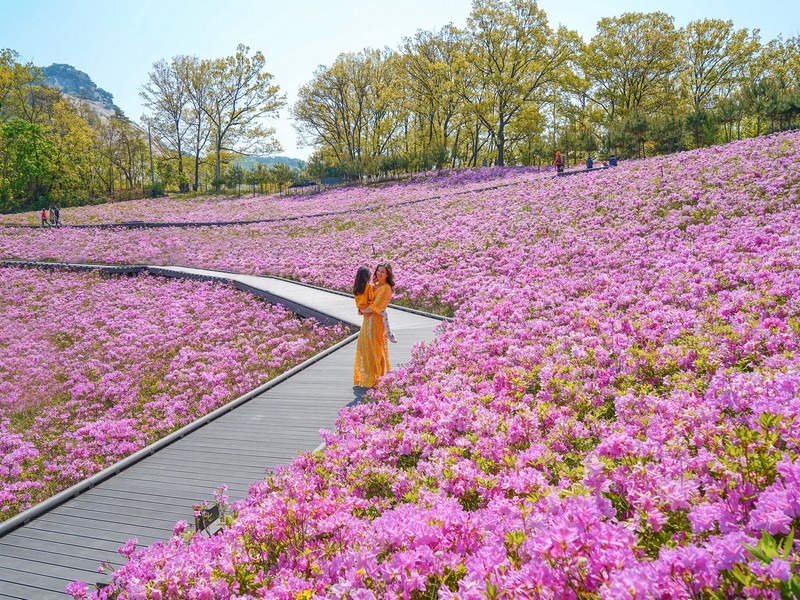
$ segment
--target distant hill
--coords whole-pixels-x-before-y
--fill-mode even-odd
[[[42,69],[46,85],[60,89],[65,94],[89,103],[98,112],[107,116],[114,113],[123,113],[113,102],[113,95],[95,84],[87,74],[70,65],[64,64],[53,64]]]
[[[284,163],[291,167],[302,171],[306,167],[306,162],[300,159],[279,156],[273,157],[267,157],[247,156],[243,157],[237,158],[235,162],[240,165],[243,169],[248,170],[253,169],[259,163],[267,165],[267,166],[278,163]]]

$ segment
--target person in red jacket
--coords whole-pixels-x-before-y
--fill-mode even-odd
[[[561,151],[557,151],[555,157],[554,163],[553,163],[556,167],[558,173],[560,173],[564,171],[564,163],[563,158],[560,152]]]
[[[48,224],[48,218],[46,209],[43,208],[41,214],[41,225],[42,227]]]

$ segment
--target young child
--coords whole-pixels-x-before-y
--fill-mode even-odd
[[[372,275],[369,269],[365,267],[360,267],[357,272],[354,284],[353,291],[357,308],[359,312],[370,304],[374,298],[374,288],[371,279]]]

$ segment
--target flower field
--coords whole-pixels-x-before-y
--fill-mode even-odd
[[[800,524],[800,367],[800,133],[788,133],[670,156],[624,163],[615,169],[561,178],[520,171],[502,187],[489,182],[443,193],[432,178],[403,186],[405,198],[431,199],[416,204],[376,203],[372,212],[308,218],[281,224],[146,231],[6,231],[0,242],[0,257],[167,263],[276,274],[346,290],[357,265],[391,259],[402,302],[455,315],[434,343],[418,348],[407,367],[389,374],[363,404],[343,411],[322,455],[305,454],[252,488],[250,498],[234,506],[229,528],[213,538],[192,535],[179,523],[171,540],[134,552],[98,597],[139,598],[444,598],[782,598],[800,594],[800,546],[793,540]],[[371,206],[367,190],[357,188],[341,206]],[[86,587],[75,583],[69,591],[81,598]]]
[[[351,187],[325,191],[322,202],[320,196],[311,194],[282,197],[275,196],[247,195],[237,198],[204,197],[187,199],[175,198],[144,199],[92,206],[72,207],[61,210],[61,220],[64,225],[89,225],[112,224],[134,221],[173,223],[204,223],[291,218],[315,214],[379,206],[386,207],[418,200],[420,189],[429,195],[447,194],[495,185],[505,185],[521,177],[529,177],[531,169],[500,168],[447,171],[418,175],[412,180],[387,185],[366,187],[354,195]],[[20,214],[0,215],[0,225],[17,225],[40,226],[40,210]]]
[[[0,520],[5,519],[102,469],[230,401],[340,340],[346,332],[298,319],[281,307],[269,306],[233,288],[219,284],[165,279],[144,275],[136,277],[104,277],[96,273],[55,272],[36,269],[0,268]]]

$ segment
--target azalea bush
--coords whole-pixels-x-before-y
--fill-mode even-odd
[[[346,331],[297,318],[280,306],[272,306],[224,284],[147,277],[105,277],[97,273],[56,272],[38,269],[0,268],[0,519],[4,519],[93,474],[230,401],[342,339]]]
[[[509,183],[434,193],[431,180],[420,184],[418,204],[378,206],[370,213],[299,219],[291,223],[158,232],[14,232],[0,241],[3,256],[109,259],[116,244],[129,262],[162,261],[277,274],[346,289],[358,264],[392,260],[402,302],[455,314],[434,342],[417,348],[406,368],[389,373],[361,405],[344,410],[323,454],[305,454],[252,488],[249,498],[234,505],[225,531],[209,540],[179,525],[172,539],[146,549],[124,548],[129,561],[113,574],[113,584],[96,597],[141,598],[680,598],[791,597],[800,587],[800,550],[794,538],[800,524],[800,206],[799,133],[789,133],[660,158],[623,163],[620,167],[564,178],[524,172]],[[76,583],[69,591],[79,598],[86,588]]]

